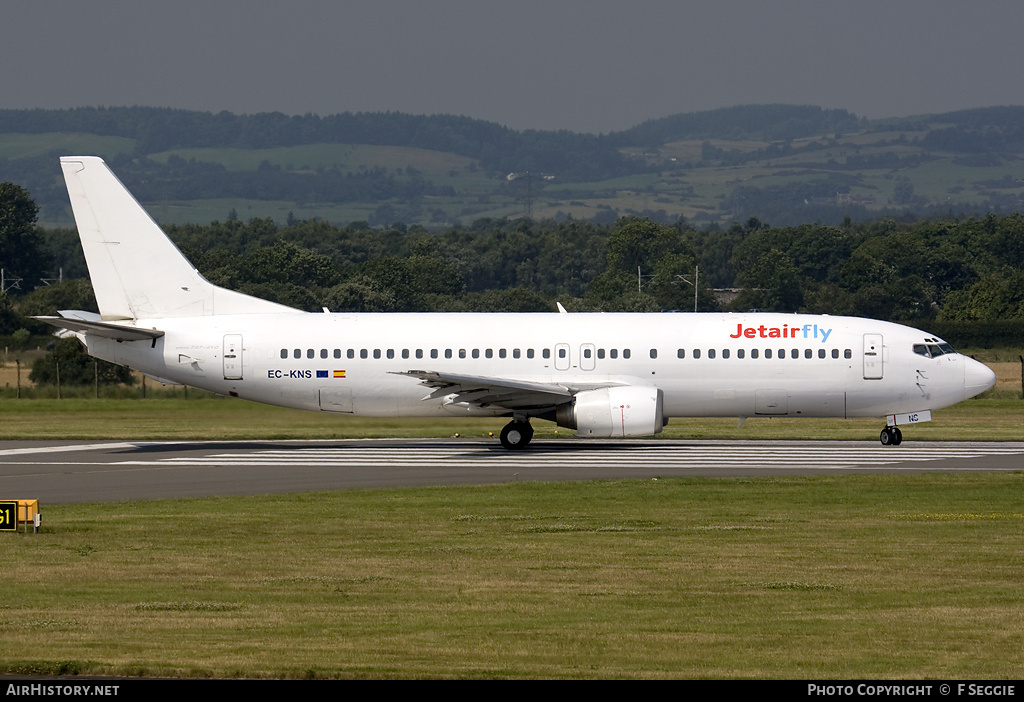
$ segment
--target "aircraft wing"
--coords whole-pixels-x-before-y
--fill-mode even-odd
[[[469,403],[484,407],[501,407],[511,409],[529,409],[550,408],[569,401],[578,390],[557,384],[421,370],[410,370],[394,374],[418,378],[423,385],[434,389],[424,400],[453,395],[452,403]]]

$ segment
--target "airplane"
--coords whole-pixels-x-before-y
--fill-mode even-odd
[[[903,426],[931,420],[931,412],[977,395],[995,385],[995,373],[932,334],[890,322],[842,316],[763,313],[567,313],[561,305],[551,313],[353,313],[307,312],[212,285],[183,255],[99,157],[61,157],[61,164],[100,313],[61,310],[59,317],[36,317],[78,337],[91,356],[130,367],[164,383],[189,385],[225,395],[281,406],[348,415],[442,417],[448,415],[510,417],[499,437],[507,450],[525,449],[533,437],[532,420],[550,420],[587,438],[651,436],[674,417],[759,417],[877,417],[886,420],[879,436],[882,445],[900,445]]]

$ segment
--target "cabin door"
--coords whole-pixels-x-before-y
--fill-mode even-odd
[[[239,334],[228,334],[224,336],[223,345],[223,367],[224,379],[229,380],[241,380],[243,377],[243,357],[242,336]]]
[[[883,338],[881,334],[865,334],[863,338],[863,375],[864,379],[879,379],[883,378]]]

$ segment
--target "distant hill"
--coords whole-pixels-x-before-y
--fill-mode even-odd
[[[1024,190],[1024,107],[997,107],[899,119],[866,120],[844,110],[827,110],[813,106],[753,105],[660,118],[608,135],[512,129],[490,122],[452,115],[417,116],[393,112],[290,116],[279,113],[241,115],[139,107],[54,110],[0,110],[0,181],[13,181],[27,188],[40,206],[42,223],[56,226],[72,222],[56,157],[73,153],[101,155],[161,222],[180,223],[232,218],[321,219],[343,224],[358,220],[381,226],[395,222],[438,226],[488,217],[574,218],[610,221],[626,213],[668,222],[682,217],[708,226],[755,218],[777,225],[951,213],[1009,212],[1020,209]]]

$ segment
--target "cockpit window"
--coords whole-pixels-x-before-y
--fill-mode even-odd
[[[925,339],[925,341],[931,343],[923,344],[913,344],[913,353],[930,358],[935,358],[943,355],[956,353],[952,346],[945,342],[940,341],[936,339]]]

